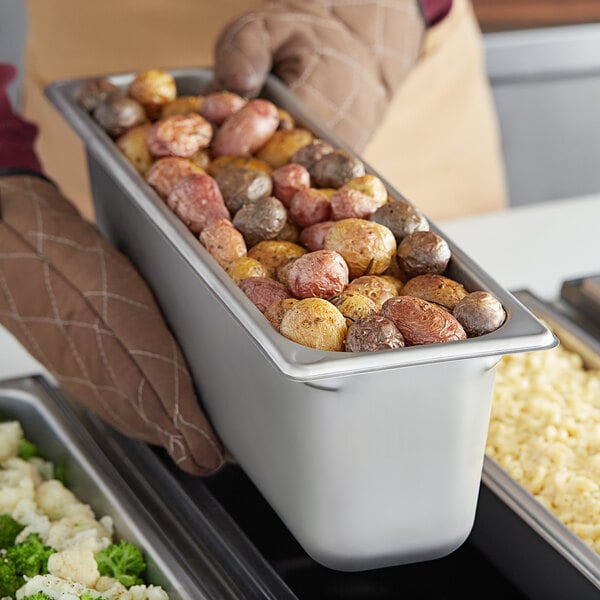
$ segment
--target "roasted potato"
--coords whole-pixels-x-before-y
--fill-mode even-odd
[[[269,271],[267,267],[255,259],[247,256],[243,256],[234,260],[226,266],[226,272],[238,286],[241,280],[252,277],[269,277]]]
[[[222,193],[224,201],[229,211],[233,215],[244,205],[264,197],[271,195],[272,189],[272,180],[267,174],[262,171],[245,167],[235,167],[225,170],[215,178]]]
[[[307,253],[306,249],[299,245],[291,242],[280,240],[264,240],[254,245],[248,252],[249,256],[259,261],[266,266],[272,276],[281,265],[288,262],[290,258],[297,258]]]
[[[224,121],[242,108],[247,103],[247,99],[240,96],[234,93],[225,91],[211,93],[206,95],[198,112],[211,123],[220,126]]]
[[[177,157],[166,157],[156,160],[146,173],[145,177],[147,182],[157,191],[161,198],[166,199],[177,182],[184,177],[193,173],[204,173],[203,170],[188,159]]]
[[[363,176],[365,173],[364,165],[360,160],[345,150],[338,149],[324,155],[308,169],[310,173],[315,187],[328,188],[333,188],[337,189],[341,187],[352,179]]]
[[[401,295],[405,295],[417,297],[439,305],[451,312],[459,301],[466,296],[468,292],[462,284],[454,280],[444,276],[436,274],[424,274],[412,278],[407,281],[402,290]]]
[[[282,230],[286,224],[287,220],[287,211],[281,202],[277,199],[271,196],[267,196],[245,205],[237,211],[233,218],[233,224],[243,235],[249,249],[262,240],[271,239],[275,238]]]
[[[503,324],[506,318],[506,314],[500,302],[490,293],[483,291],[474,291],[462,298],[455,306],[453,310],[453,314],[463,327],[469,337],[479,336],[496,330]]]
[[[144,109],[142,105],[134,99],[126,97],[120,93],[110,94],[95,107],[93,114],[94,118],[109,135],[114,138],[118,138],[131,128],[142,124],[148,120]]]
[[[313,135],[305,129],[299,128],[288,130],[281,129],[275,132],[269,140],[256,152],[256,157],[266,162],[275,169],[277,169],[290,162],[291,158],[297,150],[309,144],[313,139]]]
[[[389,228],[395,236],[398,243],[400,243],[404,237],[416,231],[429,231],[429,222],[421,211],[411,203],[403,199],[392,199],[381,205],[370,218],[371,220]]]
[[[272,304],[277,301],[283,300],[291,297],[289,290],[281,283],[271,278],[259,277],[244,278],[238,284],[240,288],[246,295],[262,313]]]
[[[246,245],[242,235],[233,225],[229,219],[218,219],[207,226],[201,231],[199,239],[214,259],[218,262],[221,267],[225,268],[235,260],[246,255]]]
[[[144,175],[151,166],[153,162],[153,158],[148,148],[147,141],[147,134],[151,124],[145,124],[131,128],[116,140],[116,144],[119,149],[140,174]]]
[[[128,87],[128,95],[139,102],[144,108],[149,118],[154,119],[159,117],[164,106],[173,101],[177,95],[176,83],[174,78],[169,72],[158,69],[151,69],[138,73]]]
[[[370,315],[360,319],[350,325],[347,334],[345,341],[345,350],[351,352],[370,352],[400,348],[405,346],[404,338],[402,334],[393,322],[389,319],[381,315]]]
[[[331,250],[320,250],[313,252],[307,253],[294,260],[287,274],[287,286],[296,298],[302,298],[315,297],[328,299],[342,292],[348,283],[348,266],[340,254]]]
[[[154,123],[149,130],[147,139],[149,149],[153,156],[176,156],[188,158],[209,145],[212,138],[213,131],[211,126],[206,119],[198,114],[191,113],[186,115],[174,115],[160,120]]]
[[[397,250],[397,262],[401,272],[404,276],[405,280],[423,274],[442,274],[445,270],[451,257],[451,252],[445,240],[433,231],[418,231],[406,236],[399,244]]]

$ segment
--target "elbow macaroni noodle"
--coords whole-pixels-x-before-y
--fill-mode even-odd
[[[579,355],[560,346],[551,350],[503,357],[498,366],[486,453],[493,459],[572,531],[596,551],[600,553],[600,370],[586,370]]]

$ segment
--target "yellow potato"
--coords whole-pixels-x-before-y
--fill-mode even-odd
[[[307,145],[312,141],[314,136],[307,130],[300,128],[286,130],[280,130],[276,131],[267,143],[258,150],[256,157],[268,163],[274,170],[288,163],[295,152],[299,149]]]

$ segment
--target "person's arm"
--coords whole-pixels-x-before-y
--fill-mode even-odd
[[[42,168],[34,150],[34,144],[37,134],[37,127],[21,118],[13,108],[7,94],[7,86],[15,78],[16,70],[12,65],[0,62],[0,174],[12,174],[22,172],[26,172],[34,174],[42,174]]]

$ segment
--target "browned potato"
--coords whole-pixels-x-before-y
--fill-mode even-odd
[[[299,238],[299,242],[306,247],[309,251],[313,251],[323,249],[325,235],[326,235],[330,227],[337,223],[334,221],[324,221],[307,227],[302,230]]]
[[[260,311],[264,313],[267,308],[272,304],[277,301],[283,300],[290,297],[290,293],[284,285],[277,281],[271,278],[259,277],[244,278],[238,284],[240,288],[250,299]]]
[[[193,163],[199,167],[204,171],[208,171],[207,170],[211,161],[208,149],[200,149],[189,158]]]
[[[278,129],[281,130],[292,130],[295,126],[295,121],[289,112],[279,106],[278,109],[279,122]]]
[[[288,217],[284,226],[280,232],[272,239],[283,241],[288,241],[294,243],[298,243],[300,235],[300,228],[294,222]]]
[[[387,190],[382,180],[377,176],[370,174],[366,174],[362,176],[353,178],[342,187],[346,189],[356,190],[372,198],[379,208],[388,201],[388,195]]]
[[[287,218],[287,212],[281,201],[271,196],[256,199],[255,201],[245,205],[237,211],[233,219],[234,226],[241,232],[249,249],[262,240],[275,238],[282,230],[286,224]]]
[[[204,173],[204,171],[188,159],[177,157],[165,157],[155,161],[147,172],[145,177],[147,182],[157,191],[161,198],[166,199],[177,182],[184,177],[192,173]]]
[[[91,113],[110,95],[115,94],[120,95],[124,95],[118,87],[105,78],[89,79],[83,83],[79,91],[78,102],[85,110]]]
[[[422,299],[409,296],[396,296],[386,301],[383,306],[381,314],[393,321],[402,334],[406,344],[410,346],[461,340],[466,339],[466,333],[458,320],[447,311],[437,305]]]
[[[245,167],[262,171],[270,175],[272,174],[272,169],[268,164],[253,157],[239,156],[221,156],[211,161],[206,171],[212,176],[216,178],[224,171],[227,169],[237,167]]]
[[[204,228],[200,234],[200,240],[214,259],[218,262],[221,267],[225,268],[232,262],[237,259],[246,255],[246,246],[242,235],[232,224],[230,220],[226,219],[219,219]]]
[[[280,326],[280,332],[289,339],[305,346],[318,349],[332,351],[342,351],[347,330],[346,319],[336,307],[326,300],[319,298],[307,298],[301,300],[289,309],[283,317]]]
[[[209,121],[217,126],[221,125],[224,121],[240,109],[247,103],[247,99],[240,96],[234,93],[226,91],[221,91],[207,94],[198,112]]]
[[[198,113],[204,99],[203,96],[182,95],[177,97],[173,100],[163,106],[160,114],[160,118],[164,118],[176,115],[186,115],[192,113]]]
[[[164,118],[154,123],[148,133],[148,146],[153,156],[176,156],[189,158],[202,149],[207,147],[211,140],[213,131],[211,126],[206,119],[198,114],[189,114],[185,115],[176,115]]]
[[[469,337],[479,336],[496,330],[502,325],[506,318],[506,314],[501,304],[493,295],[483,291],[475,291],[462,298],[454,307],[453,314],[461,324]]]
[[[98,104],[93,113],[94,118],[109,135],[116,138],[124,134],[128,129],[144,123],[147,119],[145,111],[142,105],[134,99],[123,96],[120,92],[114,94],[108,95],[103,101]]]
[[[272,191],[272,182],[271,177],[262,171],[245,167],[234,167],[225,170],[215,178],[222,193],[225,203],[231,214],[234,214],[244,205],[266,196],[270,196]]]
[[[347,291],[354,291],[362,294],[370,298],[375,304],[379,311],[384,303],[387,299],[397,295],[396,286],[384,277],[376,275],[366,275],[354,279],[347,286]]]
[[[296,258],[307,253],[306,249],[294,243],[280,240],[263,240],[252,247],[248,252],[248,256],[254,258],[264,264],[273,276],[279,267],[288,262],[290,258]]]
[[[153,158],[148,148],[147,141],[147,133],[150,127],[149,123],[134,127],[130,129],[116,140],[115,144],[142,176],[150,168],[153,162]]]
[[[404,347],[405,343],[402,334],[391,320],[381,315],[372,315],[360,319],[349,326],[345,342],[346,351],[355,352],[370,352],[400,348]]]
[[[340,220],[348,218],[369,219],[381,204],[376,199],[356,189],[348,188],[344,186],[335,192],[331,197],[330,203],[331,207],[331,213],[333,220]]]
[[[151,120],[159,117],[163,107],[175,99],[177,95],[176,83],[174,77],[166,71],[158,69],[151,69],[138,73],[129,86],[128,91],[129,96],[141,103]]]
[[[395,236],[398,243],[406,236],[416,231],[425,231],[429,230],[429,222],[421,211],[411,203],[403,199],[391,199],[390,201],[381,205],[371,217],[371,220],[389,228]]]
[[[340,254],[331,250],[319,250],[314,252],[304,254],[296,259],[291,266],[287,275],[287,286],[295,297],[300,298],[316,297],[328,299],[342,292],[348,282],[348,266]]]
[[[286,298],[284,299],[273,302],[263,313],[265,317],[277,331],[279,331],[282,319],[287,311],[296,304],[300,300],[293,298]]]
[[[334,151],[334,148],[327,142],[318,138],[314,138],[311,143],[297,150],[292,156],[290,162],[296,163],[302,165],[310,172],[314,165],[324,156]]]
[[[279,199],[285,206],[289,208],[291,200],[294,195],[298,190],[310,187],[310,176],[307,170],[303,166],[293,163],[289,163],[277,169],[272,173],[273,189],[273,195]]]
[[[298,257],[291,257],[285,262],[278,266],[275,270],[274,278],[280,282],[284,285],[289,289],[288,280],[289,273],[291,269],[293,263]]]
[[[404,284],[400,279],[392,275],[388,274],[389,269],[379,276],[393,285],[396,291],[396,295],[399,295],[403,288]],[[391,265],[397,263],[394,261],[392,261]]]
[[[167,198],[167,204],[185,225],[195,234],[200,234],[205,227],[220,219],[229,219],[230,217],[217,184],[213,178],[206,174],[192,173],[179,180]]]
[[[326,233],[323,248],[339,252],[345,260],[349,267],[351,280],[363,275],[372,274],[381,274],[387,269],[396,251],[396,244],[394,236],[389,229],[376,223],[360,219],[350,218],[335,222]]]
[[[365,173],[364,165],[359,159],[344,150],[338,149],[326,154],[315,163],[309,170],[315,187],[338,189],[353,178],[363,176]]]
[[[239,285],[240,281],[247,278],[254,277],[269,277],[269,273],[268,268],[257,260],[247,256],[243,256],[231,262],[226,268],[227,273],[235,283]]]
[[[289,207],[289,214],[291,219],[301,227],[305,228],[321,222],[330,220],[332,211],[331,202],[326,194],[314,188],[305,188],[297,191],[292,198]]]
[[[424,274],[412,278],[407,281],[402,290],[401,294],[420,298],[439,305],[452,312],[457,303],[467,295],[467,291],[462,284],[454,280],[444,276],[436,274]]]
[[[397,251],[397,263],[406,279],[424,274],[442,274],[445,270],[451,257],[451,253],[448,245],[444,239],[432,231],[418,231],[406,236],[399,245]]]
[[[213,141],[212,148],[213,156],[218,157],[226,155],[241,156],[252,154],[269,140],[277,129],[279,122],[278,112],[274,104],[267,100],[261,99],[253,99],[227,119],[225,121],[217,132]]]
[[[291,158],[297,150],[309,144],[313,140],[313,135],[305,129],[299,128],[288,130],[280,130],[276,131],[266,144],[260,148],[256,154],[256,157],[266,162],[276,169],[290,162]]]
[[[346,318],[347,324],[350,327],[352,323],[357,321],[362,318],[379,313],[379,307],[368,297],[358,292],[347,289],[330,300]]]

